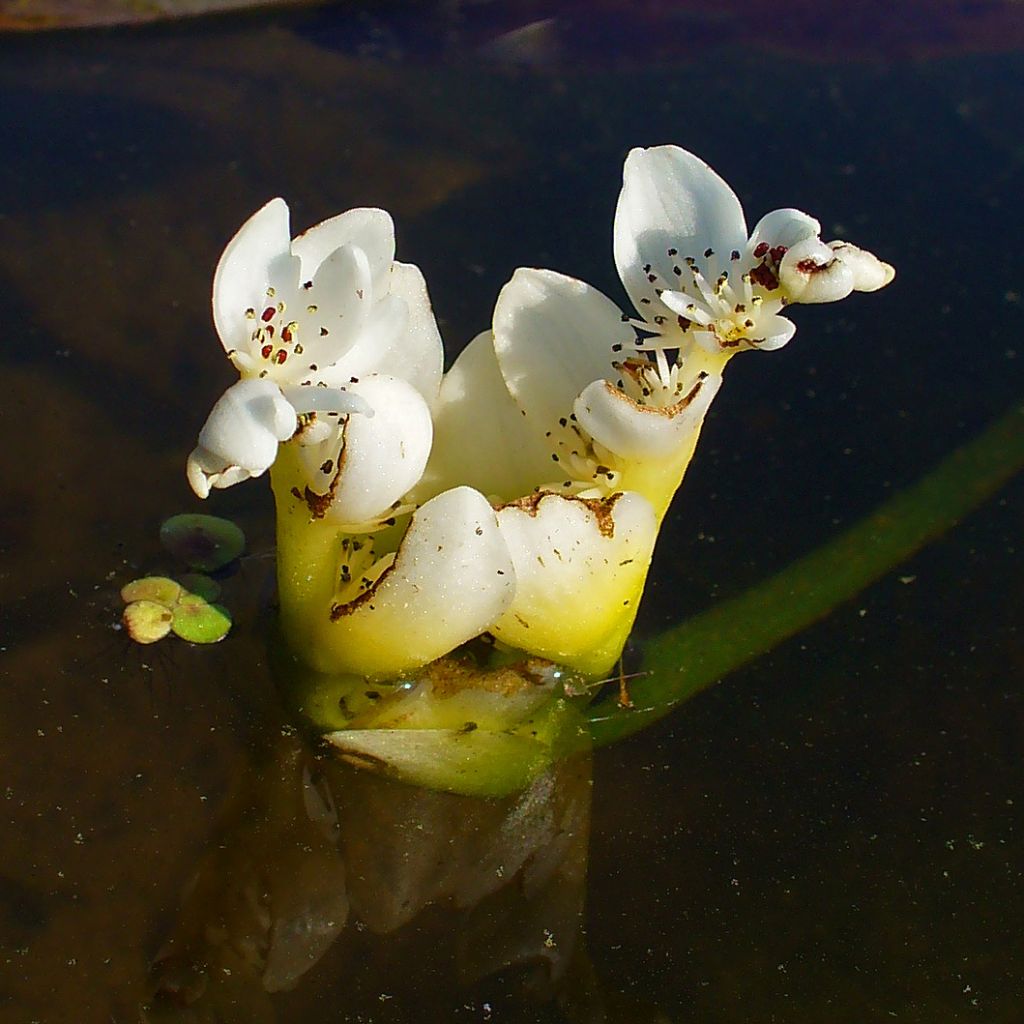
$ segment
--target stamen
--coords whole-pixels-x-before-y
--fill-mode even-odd
[[[671,377],[671,373],[665,353],[663,349],[659,348],[655,353],[657,372],[663,386],[669,386]]]

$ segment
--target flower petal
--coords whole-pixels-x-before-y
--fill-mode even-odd
[[[366,255],[374,291],[383,294],[387,292],[387,281],[395,251],[394,225],[391,216],[384,210],[372,208],[356,208],[328,219],[302,233],[291,244],[291,251],[302,260],[303,280],[312,279],[323,262],[342,246],[353,246],[360,249]]]
[[[225,351],[245,350],[249,343],[250,324],[245,315],[247,308],[257,309],[263,304],[269,282],[271,265],[289,255],[289,211],[284,199],[274,198],[246,221],[225,248],[215,271],[212,302],[214,323]]]
[[[198,497],[206,498],[211,487],[223,488],[265,472],[275,460],[279,442],[286,440],[295,432],[297,421],[294,409],[272,382],[257,379],[240,381],[228,389],[215,404],[199,436],[197,447],[189,457],[187,471],[189,481]]]
[[[464,349],[443,379],[434,413],[435,440],[430,460],[417,494],[424,497],[439,493],[460,483],[468,484],[490,497],[505,501],[529,492],[551,472],[551,451],[543,442],[543,432],[532,430],[508,392],[494,353],[491,331],[479,335]]]
[[[595,381],[584,390],[574,404],[574,411],[580,426],[600,444],[623,460],[657,460],[670,457],[695,441],[707,410],[721,384],[721,375],[710,375],[693,382],[682,391],[679,402],[667,407],[643,406],[635,402],[620,389],[605,381]]]
[[[414,515],[394,562],[369,589],[348,603],[334,606],[330,628],[310,656],[314,662],[323,659],[328,669],[372,677],[393,677],[428,663],[488,629],[510,603],[516,587],[512,563],[494,511],[482,495],[466,486],[444,492],[422,506]]]
[[[623,344],[634,341],[634,330],[622,321],[622,314],[616,305],[602,293],[583,282],[549,270],[519,268],[499,295],[494,314],[494,351],[509,392],[533,427],[543,432],[559,418],[568,416],[579,391],[595,380],[609,377],[612,371],[612,363]]]
[[[399,341],[401,356],[400,362],[391,357],[392,364],[387,371],[406,380],[419,390],[430,406],[436,401],[441,382],[444,360],[443,345],[423,274],[417,266],[396,261],[393,265],[390,283],[390,294],[405,301],[407,309],[407,318],[404,332]]]
[[[853,269],[836,256],[828,245],[815,238],[807,238],[790,248],[781,261],[779,268],[779,283],[788,301],[808,304],[833,302],[844,298],[853,290],[855,278]]]
[[[759,317],[757,321],[757,330],[760,338],[754,339],[754,348],[765,351],[772,351],[783,347],[795,335],[796,325],[787,318],[776,314],[772,315]]]
[[[320,367],[319,379],[332,386],[342,386],[358,380],[364,376],[379,372],[404,378],[402,341],[405,336],[408,323],[408,307],[403,299],[394,295],[386,295],[379,298],[369,310],[354,341],[337,361],[326,367]]]
[[[514,601],[490,631],[503,642],[595,677],[606,673],[619,657],[636,613],[657,533],[656,517],[648,501],[637,493],[626,493],[595,501],[553,494],[537,495],[499,508],[497,517],[517,574]]]
[[[784,208],[768,213],[759,220],[752,233],[748,244],[751,250],[763,241],[771,247],[782,246],[788,248],[808,238],[817,238],[820,234],[820,223],[812,217],[796,209]]]
[[[850,243],[839,241],[833,241],[827,244],[837,258],[852,271],[854,279],[854,290],[864,292],[876,291],[892,282],[895,276],[895,268],[879,259],[873,254]]]
[[[626,158],[614,226],[614,259],[624,286],[638,311],[646,315],[646,309],[658,303],[657,290],[671,288],[678,277],[672,268],[688,256],[700,259],[708,248],[727,260],[731,250],[742,250],[748,241],[742,207],[732,188],[702,160],[677,146],[662,146],[648,149],[633,149]]]
[[[356,393],[350,388],[339,388],[320,386],[291,385],[282,388],[282,392],[298,414],[313,412],[341,417],[353,413],[368,417],[374,416],[374,410],[364,397]],[[306,439],[304,433],[299,439],[302,444]]]
[[[417,388],[430,405],[436,400],[443,367],[443,347],[422,273],[415,265],[395,262],[389,279],[390,293],[383,295],[374,294],[376,301],[361,324],[359,336],[332,365],[319,367],[318,378],[333,386],[347,385],[352,379],[375,373],[384,373],[407,380]]]
[[[310,289],[303,289],[303,302],[307,297],[310,303],[296,314],[303,351],[302,369],[322,380],[326,368],[339,360],[359,344],[364,327],[373,309],[374,293],[369,259],[362,249],[352,244],[340,247],[327,256],[312,277]],[[317,366],[316,372],[310,364]]]
[[[312,479],[313,490],[330,499],[325,511],[328,519],[352,526],[371,523],[386,515],[420,479],[431,449],[432,431],[430,411],[419,392],[406,382],[395,377],[376,375],[361,380],[351,388],[352,395],[366,402],[374,411],[373,417],[350,415],[343,428],[343,446],[334,466],[325,462],[319,469],[320,479]]]

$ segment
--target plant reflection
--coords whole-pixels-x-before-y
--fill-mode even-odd
[[[184,892],[178,922],[152,967],[152,997],[142,1016],[148,1022],[276,1022],[279,1009],[270,995],[293,990],[304,976],[322,967],[325,979],[344,979],[346,1000],[389,1001],[388,1020],[406,1004],[412,1009],[498,974],[532,1002],[558,1000],[572,1019],[606,1019],[591,970],[583,950],[582,931],[591,795],[590,755],[580,754],[557,763],[515,796],[487,800],[407,786],[314,754],[287,728],[276,742],[269,762],[228,812],[221,829]],[[431,992],[417,991],[416,974],[428,969]]]

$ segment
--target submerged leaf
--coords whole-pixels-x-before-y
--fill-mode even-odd
[[[576,708],[565,700],[556,699],[534,716],[504,730],[484,728],[469,720],[457,728],[390,728],[344,729],[324,736],[347,762],[414,785],[466,795],[494,797],[506,796],[523,788],[540,772],[565,755],[589,746],[589,740]]]
[[[673,708],[826,615],[945,532],[980,505],[1024,467],[1024,405],[1017,405],[989,426],[982,434],[954,451],[941,464],[846,531],[756,586],[666,631],[645,646],[642,679],[630,687],[635,708],[626,709],[612,696],[593,704],[587,713],[594,743],[600,746],[627,737],[669,713]]]
[[[229,520],[209,515],[189,513],[173,516],[163,523],[160,530],[161,543],[174,556],[192,568],[207,572],[217,570],[239,557],[245,548],[245,537],[241,529]]]
[[[479,730],[468,731],[464,729],[380,729],[346,730],[328,734],[326,738],[347,762],[423,787],[479,796],[502,796],[524,787],[532,777],[551,761],[550,749],[538,741],[523,736]]]

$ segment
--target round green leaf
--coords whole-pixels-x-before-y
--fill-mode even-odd
[[[206,644],[218,642],[226,636],[231,626],[231,615],[223,606],[208,603],[201,598],[190,595],[180,600],[173,612],[171,627],[176,635],[188,642]]]
[[[150,576],[135,580],[125,585],[121,591],[121,598],[127,603],[144,601],[157,603],[168,608],[175,604],[181,593],[181,586],[170,578],[159,576]]]
[[[160,530],[160,539],[165,548],[174,556],[192,568],[206,572],[213,571],[229,563],[240,556],[245,546],[245,538],[241,529],[234,523],[218,517],[200,514],[181,514],[172,517],[163,523]]]
[[[123,620],[126,630],[133,641],[142,644],[154,643],[167,635],[170,630],[173,616],[171,612],[165,605],[149,600],[138,600],[128,604],[123,613]]]

